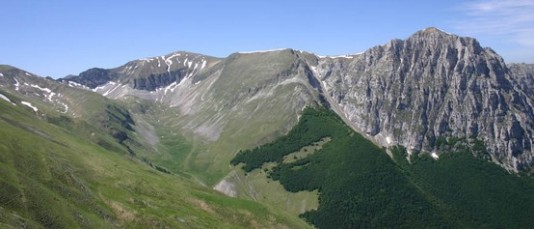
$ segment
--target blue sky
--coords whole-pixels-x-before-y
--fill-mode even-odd
[[[396,1],[348,1],[341,0],[319,1],[291,1],[287,0],[253,1],[212,1],[202,0],[188,1],[94,0],[90,1],[64,0],[3,0],[0,16],[0,64],[9,64],[43,76],[63,77],[68,74],[76,74],[92,67],[113,68],[134,59],[161,55],[176,51],[190,51],[214,56],[223,57],[237,51],[261,50],[286,47],[309,51],[322,55],[335,55],[357,53],[395,38],[406,38],[418,30],[432,26],[460,35],[476,37],[483,46],[490,46],[505,58],[506,62],[523,62],[534,63],[534,0],[472,0],[426,1],[418,0]]]

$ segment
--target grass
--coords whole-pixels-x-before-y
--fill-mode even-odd
[[[181,176],[162,173],[143,163],[137,158],[125,152],[116,152],[101,146],[89,138],[92,132],[113,144],[116,139],[103,130],[84,123],[82,119],[60,119],[50,122],[46,116],[37,116],[20,105],[15,106],[0,100],[0,225],[7,227],[86,228],[258,228],[303,228],[307,226],[304,222],[283,211],[271,208],[251,201],[226,197]],[[115,144],[116,148],[124,150],[123,145]]]

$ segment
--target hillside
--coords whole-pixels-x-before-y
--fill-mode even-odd
[[[319,208],[305,212],[302,216],[319,228],[459,228],[463,227],[512,228],[527,228],[534,223],[530,213],[534,208],[534,195],[531,191],[534,186],[534,180],[528,176],[515,176],[479,156],[487,154],[481,142],[474,139],[443,139],[439,146],[448,153],[438,156],[417,153],[408,154],[404,147],[392,147],[393,160],[382,149],[352,130],[333,112],[323,108],[305,110],[298,124],[286,135],[271,143],[253,149],[240,152],[231,162],[235,165],[243,164],[242,169],[248,172],[262,169],[267,177],[279,182],[290,192],[319,190]],[[303,157],[297,158],[293,153],[304,147],[310,145],[326,137],[331,139],[319,149]],[[288,162],[287,157],[296,159]]]
[[[135,125],[124,108],[96,94],[55,84],[53,80],[47,85],[51,88],[65,87],[61,94],[56,96],[64,101],[80,99],[96,102],[73,103],[68,112],[54,110],[50,103],[48,91],[30,86],[43,80],[13,68],[9,68],[11,72],[18,72],[27,77],[17,79],[3,71],[0,104],[0,170],[0,227],[13,228],[234,228],[304,228],[309,227],[299,219],[284,212],[255,202],[226,197],[203,186],[186,176],[172,173],[137,156],[137,152],[144,150],[138,143],[133,130]],[[79,115],[70,115],[75,104],[87,112]],[[12,90],[5,83],[15,78],[21,84]],[[31,92],[32,88],[38,91],[44,91],[47,95]],[[104,107],[104,114],[98,111],[97,107]]]

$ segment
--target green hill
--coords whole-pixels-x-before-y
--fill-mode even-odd
[[[0,99],[0,163],[0,228],[265,228],[304,228],[309,226],[299,219],[281,211],[251,201],[226,197],[183,176],[158,171],[128,152],[128,147],[135,145],[133,140],[124,139],[119,132],[133,136],[123,121],[127,115],[118,107],[108,106],[104,111],[110,116],[99,116],[107,121],[101,126],[95,126],[80,118],[71,118],[36,112],[21,104],[18,97],[3,91],[4,96],[9,96],[15,105]]]

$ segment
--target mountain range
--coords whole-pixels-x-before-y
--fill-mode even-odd
[[[412,151],[434,152],[437,137],[481,138],[485,142],[494,161],[512,170],[528,169],[533,165],[532,131],[534,116],[531,99],[532,89],[523,85],[532,85],[532,67],[528,65],[513,65],[509,69],[502,58],[491,49],[482,47],[475,39],[452,35],[435,28],[429,28],[418,32],[406,40],[393,40],[385,45],[374,47],[360,54],[337,57],[320,57],[313,54],[290,49],[267,52],[237,53],[224,59],[179,52],[155,58],[133,61],[115,69],[91,69],[76,76],[63,79],[90,87],[106,96],[116,99],[131,96],[159,101],[172,107],[180,106],[186,101],[196,100],[183,97],[184,91],[194,89],[188,83],[194,85],[196,91],[209,87],[229,88],[248,91],[237,93],[254,99],[264,95],[276,96],[273,92],[265,90],[266,87],[276,87],[299,81],[307,89],[295,93],[293,97],[307,98],[291,109],[301,110],[308,104],[304,101],[331,99],[327,103],[352,126],[361,133],[367,135],[381,146],[402,145]],[[229,85],[219,82],[222,77],[242,83]],[[215,80],[214,85],[208,84],[201,79]],[[239,104],[230,104],[238,110],[243,110]],[[218,90],[210,88],[208,93]],[[98,85],[90,80],[98,80]],[[223,101],[233,101],[233,97]]]
[[[522,227],[532,223],[525,210],[513,205],[534,203],[534,196],[528,192],[534,185],[530,177],[534,163],[534,64],[508,64],[490,48],[483,48],[476,39],[449,34],[436,28],[426,28],[403,40],[396,39],[358,54],[339,56],[321,56],[305,51],[286,49],[235,53],[223,58],[187,52],[176,52],[161,56],[131,61],[113,69],[95,68],[59,79],[43,78],[8,65],[0,66],[1,141],[3,174],[1,178],[0,225],[40,227],[166,227],[200,228],[213,227],[236,227],[253,228],[310,227],[298,215],[319,228],[442,226],[456,227],[501,226]],[[373,191],[355,188],[360,181],[374,187]],[[310,186],[301,186],[302,180],[325,176],[321,181],[309,180]],[[505,203],[499,198],[507,195],[522,196]],[[50,203],[62,210],[47,213],[46,208]],[[505,208],[502,218],[488,217]],[[181,206],[175,208],[162,202],[162,198]],[[478,206],[481,213],[472,213],[469,206]],[[450,191],[446,184],[463,186]],[[479,180],[469,183],[468,173]],[[503,181],[510,187],[495,187]],[[485,205],[488,200],[502,205]],[[173,191],[184,192],[176,197],[172,196]],[[348,205],[337,202],[343,196]],[[393,198],[384,202],[386,193]],[[352,189],[352,194],[338,192]],[[30,193],[34,188],[43,194]],[[406,206],[405,213],[397,206]]]

